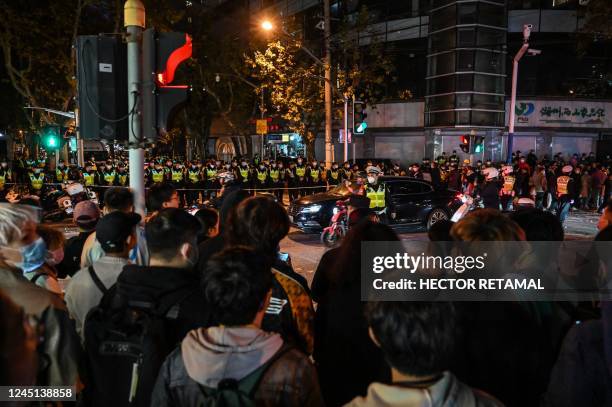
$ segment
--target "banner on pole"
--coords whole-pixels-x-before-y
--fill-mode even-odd
[[[340,129],[339,132],[339,143],[344,143],[344,129]],[[352,143],[352,132],[349,128],[348,133],[348,142],[349,144]]]

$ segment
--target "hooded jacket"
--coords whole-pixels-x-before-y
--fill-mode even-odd
[[[152,398],[152,407],[171,406],[186,406],[203,405],[204,396],[200,386],[215,388],[222,379],[230,378],[240,381],[271,359],[283,346],[283,341],[279,334],[267,333],[258,328],[244,327],[220,327],[202,328],[189,332],[179,347],[167,358],[160,371]],[[323,405],[315,369],[306,356],[296,349],[289,349],[270,365],[263,374],[254,394],[255,404],[259,406],[319,406]]]
[[[369,386],[367,396],[354,398],[346,407],[426,407],[432,406],[441,407],[459,406],[464,407],[485,407],[502,406],[503,404],[485,393],[472,389],[458,380],[451,372],[445,372],[441,378],[429,387],[408,387],[397,385],[387,385],[379,383],[374,383]]]

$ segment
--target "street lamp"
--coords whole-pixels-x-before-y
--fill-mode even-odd
[[[515,56],[513,60],[512,86],[511,91],[511,100],[508,130],[507,155],[507,163],[510,164],[512,160],[513,139],[514,133],[515,116],[516,96],[517,88],[518,66],[520,60],[526,52],[533,56],[541,54],[541,50],[529,49],[529,40],[533,24],[525,24],[523,27],[523,44]]]
[[[261,25],[262,29],[266,31],[270,31],[274,28],[272,23],[268,20],[264,20]]]

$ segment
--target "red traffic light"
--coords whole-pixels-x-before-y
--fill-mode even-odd
[[[157,82],[161,85],[166,85],[170,84],[174,80],[174,76],[177,68],[182,62],[186,60],[192,56],[192,41],[191,37],[187,34],[185,34],[185,44],[180,47],[175,49],[170,55],[167,59],[165,68],[162,72],[157,74]]]

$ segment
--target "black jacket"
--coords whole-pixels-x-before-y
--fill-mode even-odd
[[[169,338],[172,343],[179,343],[190,330],[208,325],[209,315],[197,273],[191,270],[175,268],[126,265],[118,278],[116,289],[119,297],[130,301],[151,302],[164,309],[169,309],[178,304],[178,317],[170,321],[171,327],[169,331],[171,338]]]

